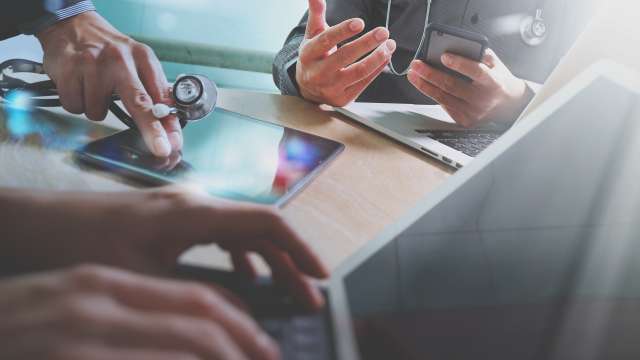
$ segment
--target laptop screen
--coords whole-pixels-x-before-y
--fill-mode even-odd
[[[598,78],[525,134],[506,137],[457,176],[466,177],[461,186],[427,212],[416,222],[345,276],[345,287],[360,356],[366,359],[640,359],[640,219],[640,118],[634,105],[637,101],[636,94],[612,81]]]

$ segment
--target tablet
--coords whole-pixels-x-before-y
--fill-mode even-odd
[[[206,118],[189,124],[184,130],[184,145],[182,151],[167,158],[156,158],[147,149],[136,130],[127,130],[90,143],[75,151],[75,158],[81,162],[143,182],[158,185],[175,183],[198,187],[212,195],[230,199],[265,204],[282,205],[307,184],[334,158],[343,150],[344,146],[337,142],[218,108]]]

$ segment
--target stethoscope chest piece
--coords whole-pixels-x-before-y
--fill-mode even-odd
[[[528,16],[524,18],[521,24],[521,35],[523,42],[529,46],[535,47],[540,45],[545,42],[548,36],[549,30],[547,24],[542,15],[542,9],[537,9],[535,17],[533,16]]]
[[[216,105],[218,97],[217,86],[209,78],[199,75],[188,74],[190,75],[181,75],[177,77],[171,90],[175,101],[175,107],[177,111],[177,116],[182,120],[187,122],[200,120],[210,114],[214,109]]]

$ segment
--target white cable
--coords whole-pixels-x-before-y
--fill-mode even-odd
[[[429,22],[431,8],[432,4],[432,0],[427,0],[427,6],[425,18],[423,31],[421,39],[417,49],[413,57],[412,61],[417,59],[424,44],[426,36],[426,32]],[[392,73],[397,76],[406,76],[409,70],[410,64],[403,72],[398,72],[395,68],[393,64],[393,57],[389,62],[388,66],[391,72]],[[385,28],[390,32],[389,26],[390,20],[390,16],[392,0],[388,0],[386,20],[385,24]]]

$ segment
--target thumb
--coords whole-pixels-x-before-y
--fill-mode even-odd
[[[326,4],[325,0],[308,0],[309,5],[308,18],[305,36],[306,39],[310,39],[313,38],[324,31],[328,28],[326,21]]]
[[[485,51],[484,56],[483,54],[482,62],[490,68],[494,68],[497,66],[502,64],[502,62],[501,61],[493,50],[489,48],[488,47]]]

